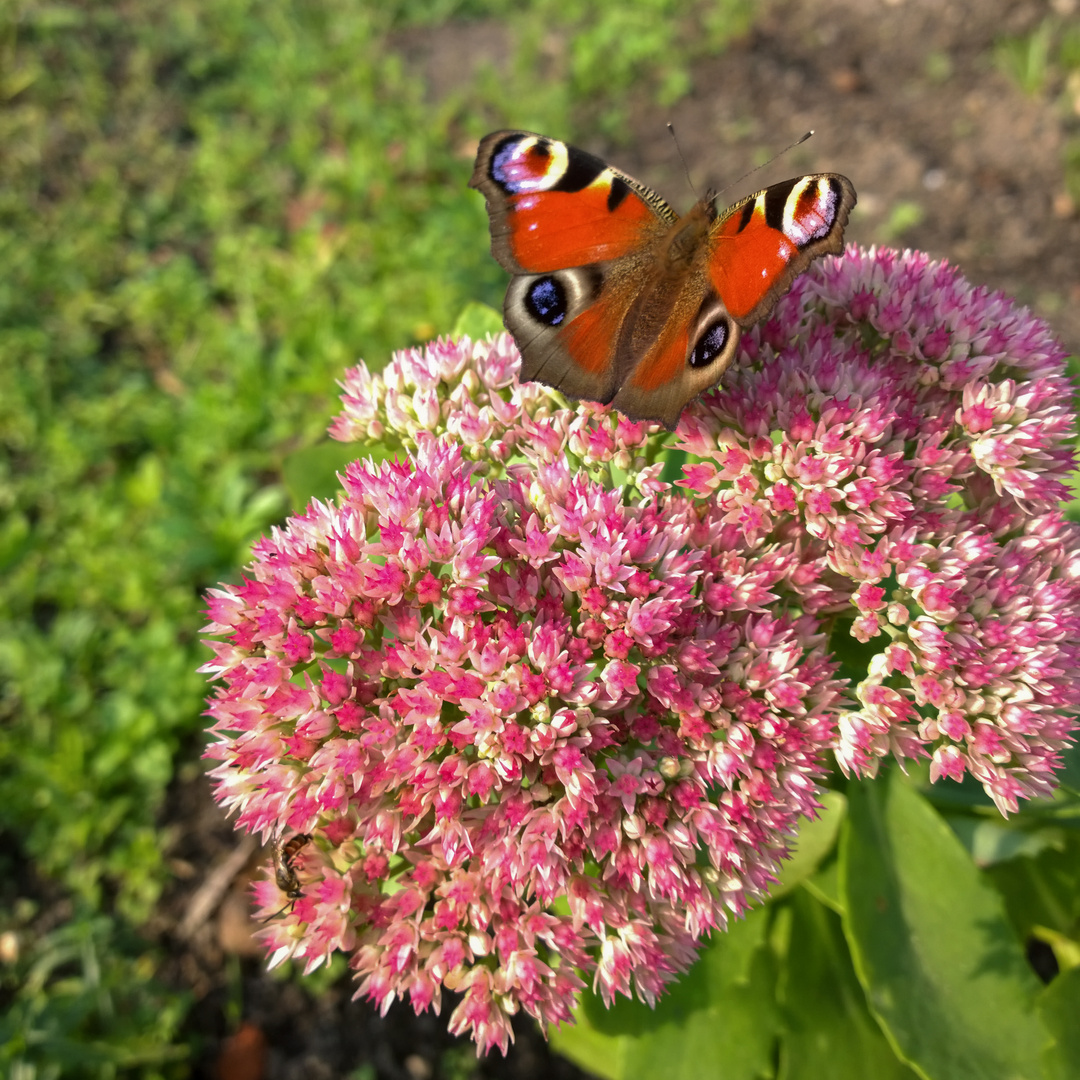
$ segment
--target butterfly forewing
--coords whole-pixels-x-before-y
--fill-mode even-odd
[[[827,253],[839,254],[843,248],[843,231],[856,198],[852,184],[843,175],[825,173],[790,179],[758,192],[730,208],[718,219],[711,238],[710,275],[714,288],[731,315],[745,328],[755,323],[769,311],[799,273],[803,272],[814,258]]]
[[[493,254],[510,273],[540,273],[606,262],[633,254],[648,246],[652,238],[662,235],[678,217],[665,202],[647,188],[584,151],[534,133],[503,130],[482,139],[470,185],[484,193],[490,217]]]

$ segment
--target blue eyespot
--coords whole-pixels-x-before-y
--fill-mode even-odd
[[[689,361],[691,368],[702,368],[709,365],[722,353],[729,338],[729,327],[726,319],[719,319],[708,327],[704,333],[698,338]]]
[[[563,287],[556,278],[549,276],[536,280],[527,288],[524,299],[526,308],[536,321],[548,326],[558,326],[564,319],[568,310],[567,297]]]

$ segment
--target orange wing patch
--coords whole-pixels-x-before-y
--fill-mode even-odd
[[[686,365],[689,342],[689,327],[672,322],[668,324],[666,331],[636,366],[628,382],[634,389],[646,392],[656,391],[676,381]]]
[[[759,197],[752,205],[751,214],[734,213],[724,220],[715,236],[716,250],[710,265],[710,274],[714,287],[730,314],[737,319],[745,318],[777,283],[798,252],[797,246],[780,231],[766,222],[763,197]]]
[[[611,208],[611,183],[597,182],[583,190],[574,192],[550,191],[518,195],[511,198],[507,218],[510,246],[515,258],[528,272],[539,273],[615,259],[640,249],[648,237],[655,216],[643,201],[631,193]]]
[[[848,180],[834,174],[820,174],[793,179],[773,186],[738,204],[714,226],[710,239],[712,247],[708,268],[713,285],[730,314],[737,320],[760,318],[762,306],[780,291],[819,254],[842,251],[842,237],[848,214],[855,201],[855,193]]]
[[[564,347],[577,366],[591,374],[604,375],[610,370],[615,343],[615,336],[612,332],[612,326],[618,326],[626,312],[618,310],[621,298],[617,293],[601,299],[584,310],[560,331],[560,338]]]
[[[529,132],[496,132],[482,140],[471,184],[484,192],[491,218],[493,253],[513,273],[539,274],[616,260],[645,249],[670,226],[676,216],[660,198],[588,153]]]

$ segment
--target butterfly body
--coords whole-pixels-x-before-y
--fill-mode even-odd
[[[656,193],[588,153],[534,133],[504,130],[483,138],[470,184],[484,193],[490,217],[493,255],[512,276],[504,304],[504,320],[522,352],[522,379],[544,382],[573,397],[610,404],[634,420],[657,420],[674,429],[685,404],[718,380],[735,355],[740,331],[763,317],[794,278],[816,255],[841,251],[843,230],[856,197],[850,181],[833,173],[792,179],[761,191],[719,214],[709,195],[680,217]]]

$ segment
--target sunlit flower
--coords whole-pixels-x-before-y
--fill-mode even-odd
[[[856,638],[867,674],[854,685],[859,707],[839,715],[841,767],[872,775],[881,756],[931,757],[931,779],[972,773],[1003,812],[1017,809],[1017,798],[1049,794],[1080,703],[1080,535],[1056,513],[1073,463],[1074,418],[1063,350],[1041,322],[996,293],[969,285],[956,271],[921,254],[849,251],[842,259],[824,260],[798,281],[769,321],[742,339],[749,357],[685,416],[676,443],[696,457],[685,482],[746,538],[785,536],[813,554],[803,606],[818,613],[834,612],[831,645],[844,651],[844,637]]]
[[[422,348],[399,351],[384,371],[373,375],[363,362],[347,371],[341,385],[344,409],[329,428],[333,438],[358,444],[358,453],[367,445],[393,450],[415,450],[422,435],[445,435],[461,448],[463,457],[475,463],[473,476],[501,476],[513,455],[523,455],[534,464],[556,462],[581,467],[596,477],[610,478],[613,467],[625,474],[624,480],[642,493],[653,493],[667,487],[657,481],[663,465],[655,463],[663,445],[654,436],[656,425],[632,422],[602,406],[584,402],[568,406],[561,396],[543,384],[517,382],[521,358],[509,334],[501,333],[486,341],[442,338]]]
[[[310,969],[345,951],[364,994],[385,1010],[397,998],[439,1009],[444,987],[461,995],[450,1028],[505,1051],[516,1011],[560,1024],[583,986],[651,1001],[692,962],[701,938],[766,894],[800,817],[814,812],[830,749],[842,770],[871,776],[885,756],[928,759],[931,781],[975,776],[1004,813],[1026,797],[1049,794],[1080,705],[1080,535],[1057,511],[1072,463],[1073,418],[1062,350],[1033,316],[919,254],[852,250],[805,273],[765,323],[743,336],[744,352],[718,389],[687,408],[676,436],[517,379],[519,357],[510,339],[443,341],[398,354],[381,374],[351,368],[333,435],[398,460],[350,465],[337,503],[317,503],[259,544],[243,583],[211,592],[213,759],[217,798],[262,837],[310,833],[293,864],[302,892],[263,932],[275,963],[294,956]],[[286,903],[272,879],[255,887],[264,915]]]
[[[508,1044],[511,1015],[521,1007],[545,1023],[565,1021],[584,972],[605,998],[634,991],[650,1002],[693,958],[699,938],[765,894],[799,817],[814,811],[833,726],[830,709],[836,691],[815,622],[767,610],[773,593],[800,564],[790,547],[734,552],[725,528],[680,497],[635,506],[563,465],[492,482],[477,481],[457,444],[421,438],[415,456],[400,464],[350,465],[340,506],[317,504],[259,545],[244,584],[212,593],[210,632],[221,637],[209,668],[224,684],[212,702],[216,792],[244,828],[270,836],[287,827],[316,838],[297,858],[304,894],[266,933],[277,961],[293,955],[312,969],[338,949],[348,952],[364,993],[385,1009],[398,997],[438,1007],[443,986],[464,993],[450,1027],[472,1033],[481,1049]],[[257,887],[265,915],[282,907],[281,894],[270,880]]]

